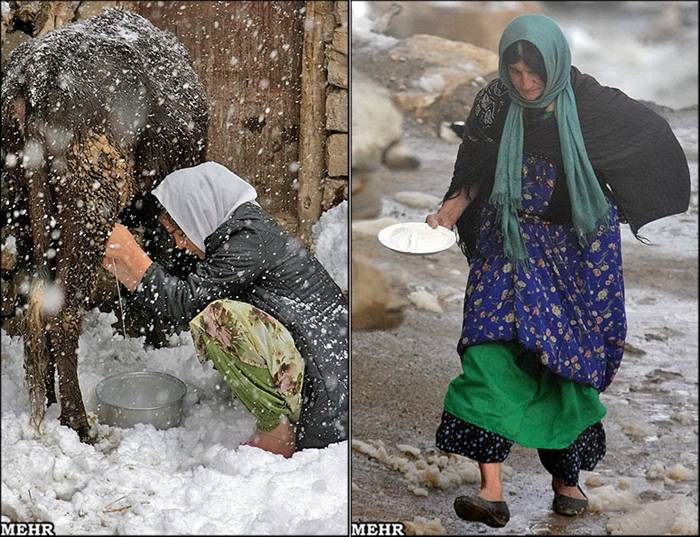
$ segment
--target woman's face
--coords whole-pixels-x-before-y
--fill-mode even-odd
[[[544,91],[545,85],[544,81],[526,65],[522,59],[519,59],[517,63],[508,66],[508,70],[512,84],[518,92],[522,98],[528,101],[533,101],[538,99]]]
[[[160,223],[171,236],[173,239],[177,248],[185,250],[202,259],[206,258],[204,252],[197,247],[174,222],[167,214],[161,214],[159,218]]]

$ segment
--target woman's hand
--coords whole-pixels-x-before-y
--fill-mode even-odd
[[[462,192],[456,196],[446,200],[437,213],[429,214],[426,218],[426,223],[435,229],[440,225],[451,230],[466,208],[470,203]]]
[[[425,221],[430,227],[434,229],[440,226],[444,227],[451,230],[455,223],[447,218],[445,214],[437,213],[432,213],[427,216]]]
[[[112,273],[131,291],[137,288],[152,261],[141,248],[127,228],[120,224],[116,224],[107,242],[103,266]]]

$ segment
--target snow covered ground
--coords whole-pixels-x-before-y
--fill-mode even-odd
[[[75,432],[59,424],[56,405],[49,410],[39,437],[29,423],[29,402],[24,380],[22,339],[1,333],[2,520],[54,522],[56,534],[339,534],[348,533],[348,441],[334,444],[324,449],[307,449],[288,459],[240,444],[253,433],[255,420],[233,396],[210,362],[202,366],[197,359],[189,331],[172,337],[167,348],[145,349],[144,338],[124,338],[118,331],[115,315],[92,310],[85,315],[79,345],[79,377],[88,415],[95,422],[95,386],[104,377],[118,372],[148,370],[170,373],[184,381],[189,389],[184,404],[185,417],[182,426],[161,431],[140,423],[132,429],[119,429],[97,423],[98,441],[93,447],[80,443]],[[347,218],[340,209],[327,213],[317,232],[319,244],[347,245]],[[347,248],[340,264],[324,246],[322,263],[334,263],[331,275],[347,289]]]

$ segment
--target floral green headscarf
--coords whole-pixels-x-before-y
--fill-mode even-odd
[[[517,213],[521,206],[523,139],[523,108],[543,108],[555,100],[555,112],[571,206],[572,220],[581,244],[586,245],[595,234],[599,225],[608,222],[609,209],[604,195],[589,160],[579,122],[576,101],[571,82],[571,54],[566,38],[554,20],[543,15],[532,14],[517,17],[511,21],[502,36],[499,45],[499,76],[508,88],[511,99],[499,147],[494,186],[489,201],[497,208],[500,219],[506,256],[517,265],[524,268],[528,267],[528,255],[519,224]],[[547,80],[543,93],[536,101],[525,101],[511,83],[508,67],[503,60],[503,54],[510,45],[521,40],[529,41],[539,50],[544,60],[547,76]]]

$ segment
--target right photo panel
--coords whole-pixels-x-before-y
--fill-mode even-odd
[[[351,484],[352,535],[597,534],[698,534],[698,3],[690,2],[351,2],[351,281],[352,445]]]

